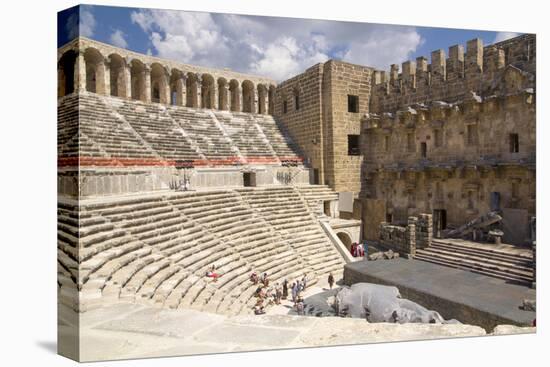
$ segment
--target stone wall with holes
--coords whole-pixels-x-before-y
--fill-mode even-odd
[[[409,217],[444,209],[448,227],[457,227],[493,209],[492,197],[499,196],[499,208],[525,209],[531,217],[535,215],[536,207],[536,114],[535,35],[525,35],[484,48],[479,39],[468,41],[465,55],[463,46],[451,46],[448,59],[443,50],[433,51],[430,66],[424,58],[418,58],[416,63],[404,62],[400,75],[398,66],[393,65],[389,76],[382,72],[374,72],[371,111],[362,119],[361,148],[363,156],[361,197],[385,202],[387,217],[391,217],[393,223],[405,225]],[[368,211],[363,211],[363,218],[369,217]]]

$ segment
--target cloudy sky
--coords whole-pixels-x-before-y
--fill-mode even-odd
[[[79,34],[100,41],[139,52],[192,64],[221,68],[226,67],[236,71],[267,76],[280,81],[300,73],[310,66],[332,58],[388,70],[390,64],[429,55],[431,51],[441,48],[445,49],[454,44],[466,44],[467,40],[478,37],[488,44],[516,36],[515,32],[495,32],[348,22],[223,14],[85,5],[58,14],[58,45],[64,44]]]

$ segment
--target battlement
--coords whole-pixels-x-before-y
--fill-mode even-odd
[[[454,45],[448,48],[448,57],[443,49],[433,51],[430,56],[431,64],[425,56],[418,57],[415,61],[408,60],[402,63],[400,73],[398,64],[391,64],[388,76],[386,72],[378,70],[373,73],[373,94],[371,111],[375,112],[394,111],[408,105],[426,103],[437,100],[453,103],[464,99],[467,94],[471,92],[483,97],[500,92],[495,87],[505,76],[507,67],[511,66],[527,75],[525,83],[520,83],[522,88],[535,88],[535,35],[530,34],[484,47],[481,39],[477,38],[467,42],[465,51],[463,45]]]

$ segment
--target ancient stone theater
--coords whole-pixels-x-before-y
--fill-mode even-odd
[[[264,77],[182,63],[141,54],[80,37],[58,49],[58,287],[60,304],[80,312],[123,301],[168,309],[190,309],[226,315],[251,314],[256,301],[250,273],[268,274],[271,284],[307,277],[309,288],[333,273],[337,282],[352,283],[355,276],[347,267],[370,260],[400,257],[375,264],[418,262],[462,270],[530,287],[534,285],[535,203],[535,75],[535,35],[525,35],[485,47],[479,39],[432,53],[430,63],[425,56],[390,67],[389,71],[333,60],[311,66],[301,74],[279,83]],[[204,275],[211,272],[222,275],[214,281]]]

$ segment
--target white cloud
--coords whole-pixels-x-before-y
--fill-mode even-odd
[[[125,38],[125,34],[119,29],[116,29],[110,36],[110,43],[118,47],[125,48],[127,48],[128,44]]]
[[[79,28],[78,13],[73,13],[68,17],[65,29],[66,29],[67,33],[68,39],[71,40],[79,36]]]
[[[91,10],[91,6],[80,6],[80,36],[89,37],[93,36],[96,24],[95,18]]]
[[[420,46],[423,41],[414,27],[393,26],[300,19],[277,18],[160,10],[139,10],[131,14],[131,21],[140,26],[149,36],[153,53],[159,56],[178,60],[189,63],[220,68],[227,67],[238,71],[268,76],[280,81],[295,75],[315,64],[333,58],[341,58],[346,61],[386,69],[393,63],[402,63]]]
[[[516,37],[520,35],[519,33],[511,32],[498,32],[496,35],[494,40],[493,43],[497,43],[503,41]]]

